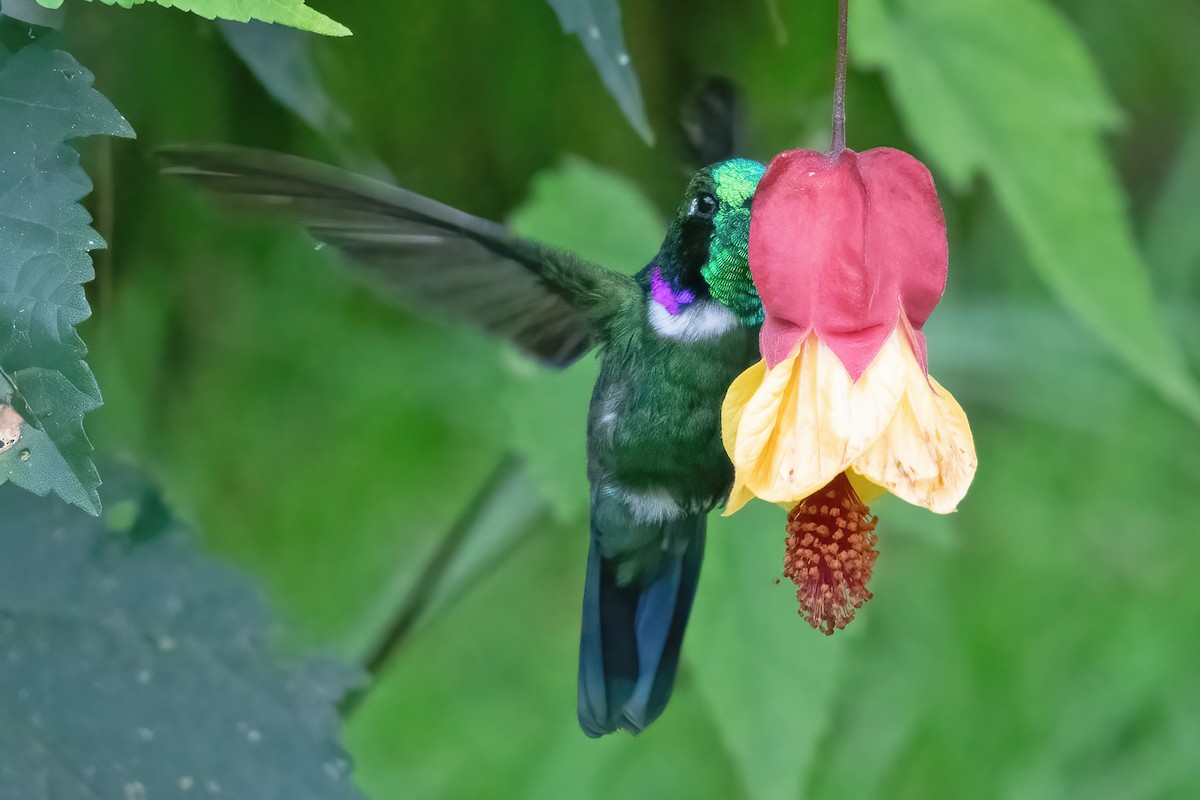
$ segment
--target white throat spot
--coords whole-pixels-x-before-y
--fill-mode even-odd
[[[702,300],[689,305],[673,316],[659,303],[651,299],[648,306],[649,321],[656,333],[663,337],[688,342],[693,342],[718,337],[734,329],[739,321],[731,310],[720,304],[710,300]]]

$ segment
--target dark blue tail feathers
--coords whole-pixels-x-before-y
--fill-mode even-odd
[[[604,557],[600,532],[593,523],[584,596],[579,668],[578,711],[580,726],[590,736],[597,737],[621,728],[637,734],[661,714],[672,693],[683,637],[697,586],[705,542],[705,515],[699,514],[662,524],[660,539],[665,543],[659,563],[637,576],[617,575],[620,559]]]

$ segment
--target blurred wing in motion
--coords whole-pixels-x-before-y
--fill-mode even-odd
[[[741,136],[742,116],[740,93],[736,84],[727,78],[712,76],[701,81],[685,102],[680,114],[680,124],[683,132],[688,163],[696,170],[712,164],[734,158],[738,153]]]
[[[527,354],[553,367],[565,367],[592,349],[606,321],[641,291],[633,279],[562,250],[511,235],[504,226],[479,218],[401,188],[309,160],[268,151],[215,145],[174,147],[161,152],[166,173],[182,176],[207,189],[234,196],[264,210],[282,211],[299,219],[315,238],[339,249],[384,287],[410,299],[420,300],[484,331],[510,341]]]

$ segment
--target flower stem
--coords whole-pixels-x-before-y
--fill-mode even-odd
[[[371,682],[348,693],[341,701],[339,709],[344,718],[349,718],[355,713],[370,690],[422,621],[445,582],[469,537],[479,534],[478,527],[487,521],[489,512],[498,497],[512,492],[514,479],[518,479],[522,473],[521,461],[510,452],[500,460],[474,498],[441,539],[419,573],[412,588],[403,599],[386,628],[361,661],[361,669],[371,677]],[[515,540],[510,550],[516,547]]]
[[[845,126],[846,122],[845,107],[845,90],[847,55],[847,34],[848,0],[839,0],[839,20],[836,70],[835,75],[834,106],[832,129],[832,139],[829,157],[836,158],[846,147]]]

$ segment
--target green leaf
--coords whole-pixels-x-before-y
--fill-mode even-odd
[[[104,97],[91,88],[92,76],[66,52],[50,50],[36,42],[12,54],[0,46],[0,176],[0,329],[10,332],[0,344],[0,409],[11,406],[25,419],[18,440],[0,448],[0,483],[9,480],[42,496],[52,491],[93,514],[99,513],[98,475],[90,458],[92,447],[82,427],[83,416],[102,404],[97,383],[83,358],[87,349],[74,328],[91,314],[81,285],[95,277],[88,251],[104,246],[79,201],[92,187],[78,163],[78,155],[65,140],[100,134],[132,137],[133,130]]]
[[[853,51],[858,65],[882,68],[909,130],[954,189],[963,191],[977,172],[987,177],[1024,242],[1033,266],[1069,309],[1138,373],[1174,404],[1200,422],[1200,393],[1154,299],[1144,263],[1136,248],[1125,209],[1126,201],[1100,138],[1118,118],[1085,49],[1062,17],[1040,0],[984,0],[970,5],[950,0],[864,0],[856,4],[851,26]]]
[[[447,569],[443,579],[432,594],[425,614],[420,624],[426,625],[451,608],[505,558],[516,552],[527,537],[538,530],[534,524],[546,514],[548,504],[540,495],[537,487],[523,465],[517,464],[480,506],[471,528],[464,535],[462,545]]]
[[[326,90],[314,62],[312,46],[317,40],[309,33],[293,28],[256,21],[242,23],[224,20],[217,23],[224,39],[273,99],[298,117],[323,138],[342,167],[383,180],[396,182],[386,165],[373,155],[372,149],[360,136],[359,127]]]
[[[1173,162],[1166,182],[1149,215],[1145,238],[1147,259],[1161,277],[1165,288],[1176,301],[1194,301],[1200,297],[1200,283],[1197,279],[1197,272],[1200,267],[1200,226],[1196,225],[1195,212],[1200,205],[1200,118],[1198,118]]]
[[[302,0],[99,0],[106,4],[129,8],[148,2],[153,2],[165,7],[191,12],[210,20],[218,18],[244,22],[253,19],[285,25],[329,36],[351,36],[350,30],[326,16],[306,6]],[[40,4],[48,8],[59,8],[64,0],[37,0]]]
[[[312,61],[311,52],[312,37],[293,28],[254,21],[241,23],[224,20],[217,24],[225,40],[273,98],[298,116],[314,130],[325,135],[345,135],[351,126],[350,120],[324,89]]]
[[[626,49],[621,26],[621,14],[618,0],[548,0],[565,32],[578,35],[603,82],[618,104],[626,118],[646,143],[653,146],[654,136],[647,119],[637,77],[631,65],[630,56]]]
[[[511,222],[516,233],[572,250],[610,268],[632,273],[650,261],[658,249],[665,229],[661,218],[647,198],[626,178],[577,158],[568,158],[560,168],[536,177],[529,200],[513,214]],[[586,478],[586,415],[598,369],[594,356],[588,356],[564,372],[547,372],[526,361],[513,362],[516,379],[503,397],[511,419],[515,445],[527,459],[529,471],[538,480],[562,519],[574,518],[587,509],[589,493]],[[564,435],[547,436],[546,431],[564,431]]]
[[[223,20],[217,24],[225,40],[271,97],[302,120],[323,138],[345,167],[382,179],[392,179],[387,167],[371,154],[369,146],[361,140],[357,126],[326,90],[314,64],[312,46],[317,40],[309,33],[292,28],[257,21],[237,22]]]
[[[507,455],[500,460],[475,497],[466,503],[461,515],[424,557],[418,574],[401,573],[389,588],[381,593],[376,609],[367,619],[373,620],[371,641],[353,642],[350,651],[358,653],[355,660],[374,674],[384,671],[418,631],[446,612],[471,591],[477,581],[496,569],[499,564],[516,552],[536,529],[534,523],[547,517],[548,504],[518,459]]]
[[[794,588],[788,581],[776,583],[782,572],[785,516],[777,507],[757,502],[730,518],[710,516],[705,563],[684,651],[685,662],[709,707],[726,750],[730,753],[750,798],[797,797],[811,767],[819,743],[828,725],[845,644],[867,621],[859,619],[849,631],[827,638],[799,618]],[[858,616],[870,616],[868,606]]]
[[[349,779],[349,760],[339,744],[336,702],[348,685],[349,671],[321,659],[283,666],[271,654],[267,642],[271,623],[254,588],[242,576],[193,554],[190,537],[167,516],[156,494],[138,490],[106,494],[111,510],[106,520],[90,518],[66,506],[7,489],[0,489],[0,650],[0,797],[53,797],[57,800],[207,796],[326,800],[361,797]]]
[[[509,798],[596,800],[615,797],[644,800],[678,797],[727,800],[740,797],[734,772],[722,751],[715,727],[688,676],[682,673],[668,712],[637,738],[622,734],[591,740],[580,731],[575,717],[579,613],[588,542],[586,526],[545,526],[514,557],[494,563],[477,587],[411,643],[366,698],[347,727],[347,744],[355,755],[355,777],[372,797]],[[463,769],[464,754],[469,754],[472,769]]]
[[[96,365],[110,396],[103,413],[102,447],[133,447],[164,476],[165,489],[184,514],[199,521],[207,545],[261,577],[303,636],[352,655],[377,636],[386,601],[402,593],[508,445],[496,399],[506,375],[495,345],[468,331],[433,320],[412,320],[339,274],[327,248],[318,252],[300,231],[266,229],[259,220],[237,225],[185,189],[159,182],[155,199],[163,219],[189,221],[172,229],[164,250],[147,248],[125,262],[130,281],[104,321]],[[229,428],[231,406],[255,424]],[[205,345],[174,350],[171,342],[203,340]],[[222,435],[197,435],[200,430],[223,431]]]
[[[935,364],[938,378],[973,415],[978,411],[995,411],[1010,417],[1017,415],[1105,438],[1110,432],[1110,421],[1121,409],[1129,392],[1128,374],[1114,369],[1109,351],[1076,321],[1052,303],[1022,304],[1001,300],[965,300],[957,297],[931,318],[925,329],[930,343],[930,363]]]
[[[61,26],[63,13],[41,6],[37,0],[3,0],[0,4],[0,15],[32,25],[57,28]]]
[[[1176,328],[1193,363],[1200,363],[1200,328],[1195,324],[1200,298],[1200,226],[1195,225],[1195,211],[1200,203],[1200,117],[1198,117],[1173,161],[1166,181],[1148,214],[1144,240],[1147,257],[1173,310]]]

